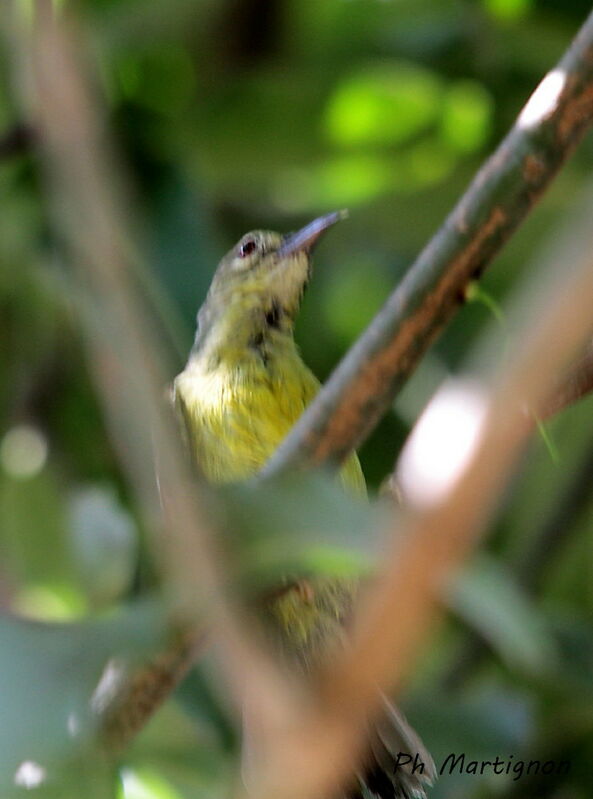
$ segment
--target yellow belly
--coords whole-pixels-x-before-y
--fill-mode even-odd
[[[272,374],[266,369],[248,365],[240,368],[221,365],[217,369],[206,372],[190,365],[175,381],[176,404],[183,420],[190,448],[206,479],[215,483],[243,481],[254,475],[266,462],[300,416],[319,389],[318,381],[299,357],[279,373]],[[365,493],[365,483],[357,456],[353,454],[343,466],[340,477],[351,492]]]

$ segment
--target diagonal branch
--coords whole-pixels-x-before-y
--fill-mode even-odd
[[[264,478],[298,465],[317,465],[330,461],[340,461],[369,434],[435,338],[463,302],[466,285],[482,273],[535,204],[593,120],[593,17],[592,13],[555,69],[548,73],[529,100],[508,135],[474,178],[469,188],[364,333],[348,353],[261,473]]]
[[[591,334],[591,306],[593,302],[593,239],[590,228],[591,206],[589,202],[566,247],[567,271],[547,283],[545,297],[542,303],[541,274],[526,294],[530,301],[520,303],[521,317],[526,319],[511,361],[500,374],[471,374],[442,388],[424,413],[400,457],[398,472],[408,496],[414,497],[377,582],[359,612],[351,645],[339,662],[333,662],[321,677],[321,688],[316,706],[320,714],[299,730],[289,750],[282,749],[282,741],[268,753],[269,768],[261,775],[260,799],[302,799],[329,795],[342,776],[352,771],[352,757],[360,753],[360,732],[371,709],[380,703],[376,687],[400,687],[434,617],[441,589],[463,562],[476,543],[510,477],[533,427],[530,420],[552,391],[558,374],[563,372]],[[315,762],[316,774],[307,773],[286,789],[283,784],[291,762]],[[443,442],[437,433],[446,435],[448,469],[441,471]],[[482,364],[483,356],[473,361]]]
[[[549,398],[543,405],[542,418],[549,418],[565,408],[575,403],[593,391],[593,341],[589,341],[580,356],[571,366]]]
[[[89,87],[93,85],[79,50],[80,31],[72,30],[72,21],[65,11],[57,11],[53,0],[35,0],[30,15],[19,16],[16,7],[11,42],[28,58],[25,102],[34,107],[39,133],[37,139],[56,231],[73,267],[73,286],[84,326],[89,363],[122,466],[136,495],[139,510],[152,534],[150,541],[163,577],[173,629],[181,627],[185,634],[181,646],[189,650],[200,638],[206,619],[221,652],[220,663],[234,698],[240,703],[246,690],[267,697],[261,714],[293,715],[293,686],[280,672],[227,592],[228,579],[216,539],[213,495],[191,474],[175,425],[163,406],[162,393],[167,373],[161,347],[133,277],[140,258],[129,231],[131,227],[119,180],[120,169],[108,143],[100,103]],[[173,652],[165,669],[155,662],[150,678],[168,682],[166,686],[144,683],[142,688],[161,698],[184,666]],[[118,737],[115,721],[130,722],[130,718],[109,717],[106,737]],[[159,506],[153,456],[156,451],[163,507]]]

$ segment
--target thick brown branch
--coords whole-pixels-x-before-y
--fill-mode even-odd
[[[427,349],[463,301],[466,285],[483,272],[540,197],[593,120],[593,14],[588,19],[557,67],[544,79],[499,147],[483,166],[447,220],[426,247],[360,339],[355,344],[262,472],[264,477],[294,466],[341,460],[368,435]]]

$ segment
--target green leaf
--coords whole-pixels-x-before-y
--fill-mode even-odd
[[[466,623],[476,630],[511,667],[533,673],[544,675],[552,672],[557,662],[557,653],[553,636],[543,616],[513,580],[512,576],[492,558],[481,556],[457,577],[447,594],[448,604]]]
[[[131,664],[156,649],[165,639],[164,615],[153,605],[140,604],[121,611],[111,618],[82,623],[50,624],[22,620],[12,617],[0,617],[0,789],[3,798],[19,784],[25,787],[28,782],[45,786],[44,790],[63,783],[64,775],[83,754],[87,757],[101,707],[109,700],[118,668]]]
[[[340,145],[397,144],[404,142],[425,129],[433,122],[439,112],[441,87],[439,79],[436,74],[414,64],[403,61],[361,71],[339,85],[328,104],[325,116],[325,131],[331,141]]]
[[[224,525],[242,577],[261,589],[262,579],[269,585],[288,574],[315,572],[343,576],[367,570],[374,564],[382,542],[381,528],[385,526],[385,508],[379,503],[371,503],[346,493],[335,478],[322,474],[300,474],[270,482],[227,488],[223,493],[228,514]]]
[[[491,131],[493,111],[493,102],[490,95],[483,85],[475,81],[464,80],[454,83],[446,92],[443,105],[443,114],[441,122],[441,127],[444,139],[453,149],[462,153],[477,151],[485,144]]]

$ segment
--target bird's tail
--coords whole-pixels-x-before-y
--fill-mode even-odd
[[[368,753],[357,776],[357,785],[353,786],[347,794],[347,799],[426,799],[425,789],[434,783],[436,771],[433,759],[418,736],[410,726],[402,713],[383,697],[384,707],[381,717],[370,735]]]

